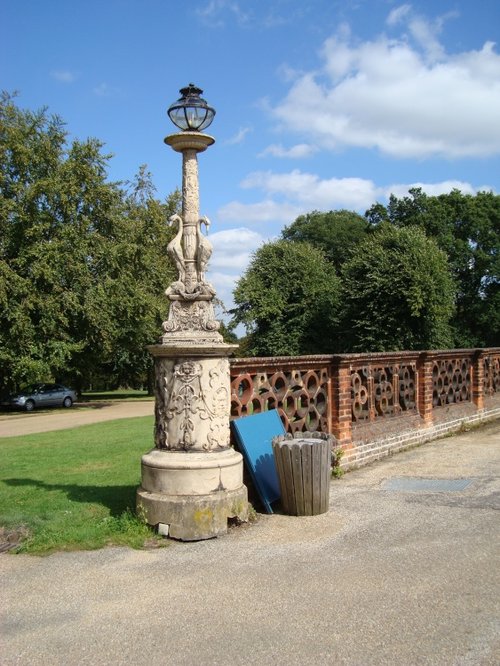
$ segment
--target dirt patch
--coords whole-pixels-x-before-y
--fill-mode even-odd
[[[23,526],[19,526],[19,527],[8,529],[4,527],[0,527],[0,553],[9,551],[15,548],[30,535],[29,530]]]

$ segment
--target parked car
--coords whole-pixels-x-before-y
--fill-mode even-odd
[[[69,409],[77,399],[77,395],[75,391],[60,384],[38,383],[26,387],[17,393],[9,396],[1,402],[2,406],[23,409],[27,411],[32,411],[36,408],[51,406],[61,406]]]

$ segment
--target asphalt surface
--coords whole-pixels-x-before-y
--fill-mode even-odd
[[[166,548],[146,551],[112,548],[91,552],[61,553],[42,558],[7,554],[0,555],[1,664],[43,664],[226,665],[257,664],[277,666],[307,664],[497,666],[500,662],[500,421],[489,426],[435,442],[392,457],[332,482],[329,513],[307,518],[259,515],[256,524],[232,528],[225,537],[197,543],[170,542]],[[461,490],[448,490],[459,479]]]

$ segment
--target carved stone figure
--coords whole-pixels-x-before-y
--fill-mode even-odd
[[[168,386],[168,378],[165,379],[168,402],[166,412],[166,419],[171,420],[177,417],[177,429],[179,433],[179,443],[186,450],[192,447],[194,443],[195,426],[193,418],[196,414],[201,419],[210,418],[210,414],[201,385],[202,364],[191,361],[186,361],[181,364],[175,365],[172,380],[172,385]]]
[[[176,235],[172,241],[167,245],[167,252],[175,264],[179,274],[179,281],[184,284],[185,278],[185,266],[183,249],[182,245],[183,229],[183,220],[179,215],[175,214],[169,218],[169,224],[178,223],[178,230]]]
[[[168,319],[163,324],[163,328],[166,333],[183,332],[210,332],[216,334],[215,339],[219,340],[220,336],[216,333],[220,327],[215,317],[212,301],[215,295],[215,289],[205,280],[205,272],[212,253],[212,246],[208,239],[202,234],[201,228],[204,223],[208,231],[210,224],[208,217],[201,217],[195,222],[186,223],[181,215],[175,214],[169,218],[169,223],[179,225],[176,235],[167,247],[168,254],[172,259],[178,271],[178,279],[169,286],[165,293],[171,302]]]
[[[200,218],[197,229],[197,234],[198,238],[196,259],[197,271],[197,277],[199,282],[204,283],[205,281],[205,271],[209,260],[212,254],[213,249],[211,244],[201,231],[201,225],[205,224],[207,231],[207,233],[210,226],[210,220],[205,216]]]

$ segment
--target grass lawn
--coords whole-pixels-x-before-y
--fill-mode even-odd
[[[5,531],[18,530],[26,536],[16,548],[16,552],[43,554],[58,550],[94,549],[109,545],[127,545],[138,549],[151,540],[163,541],[155,536],[151,529],[135,516],[135,492],[140,483],[140,457],[153,446],[153,416],[106,422],[67,430],[0,439],[0,524]]]
[[[131,389],[120,389],[118,390],[110,391],[90,392],[90,391],[82,393],[81,398],[82,402],[107,401],[123,400],[127,401],[131,400],[136,401],[150,401],[154,400],[154,396],[148,395],[147,391],[143,391]]]

